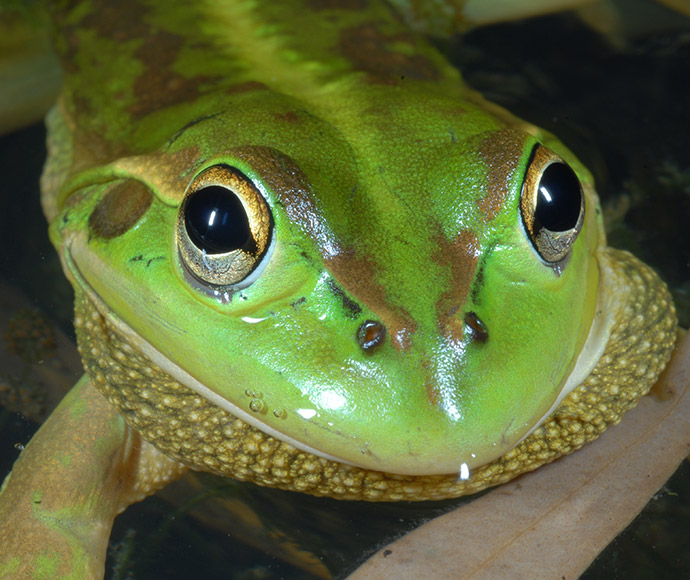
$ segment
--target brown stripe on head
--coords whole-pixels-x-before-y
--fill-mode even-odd
[[[529,137],[525,133],[512,129],[502,129],[489,134],[480,145],[480,154],[487,167],[488,182],[487,187],[488,193],[477,202],[479,209],[488,221],[492,221],[502,208],[508,195],[509,189],[515,172],[520,165],[520,160],[523,154],[525,140]]]
[[[477,265],[480,252],[479,242],[476,235],[471,230],[462,230],[454,239],[449,241],[441,235],[438,236],[438,250],[434,257],[435,261],[445,268],[451,268],[450,288],[440,296],[436,306],[438,325],[440,331],[446,339],[458,344],[462,341],[464,321],[463,309],[467,301]]]
[[[178,204],[184,196],[190,177],[198,167],[202,160],[197,146],[190,146],[171,153],[163,151],[157,151],[151,154],[136,156],[127,156],[115,161],[111,166],[117,171],[129,175],[147,184],[156,192],[159,197]]]
[[[364,304],[374,312],[381,323],[385,326],[394,347],[399,350],[405,350],[411,346],[411,335],[416,331],[416,324],[409,313],[404,308],[392,306],[385,288],[377,280],[377,266],[369,258],[358,256],[352,251],[345,250],[332,257],[327,262],[330,270],[346,290],[360,302]]]
[[[471,230],[462,230],[454,239],[448,240],[441,234],[437,235],[438,250],[434,255],[434,260],[445,269],[450,269],[450,277],[447,290],[439,298],[436,303],[437,324],[448,356],[444,357],[445,363],[438,359],[427,359],[424,363],[426,374],[425,388],[427,400],[433,408],[443,405],[443,381],[439,378],[451,371],[442,365],[450,365],[454,367],[462,360],[463,338],[473,339],[471,328],[469,337],[465,337],[465,331],[468,314],[467,309],[467,301],[478,264],[480,249],[478,238]]]

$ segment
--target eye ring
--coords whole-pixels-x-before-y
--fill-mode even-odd
[[[581,184],[573,170],[557,155],[541,145],[536,145],[529,161],[522,188],[520,206],[523,223],[529,239],[536,252],[546,263],[557,263],[567,257],[583,226],[585,211],[585,200]]]
[[[176,229],[176,241],[179,255],[186,270],[197,280],[203,284],[215,287],[246,287],[254,281],[255,277],[251,275],[266,261],[273,234],[273,220],[268,204],[259,190],[250,179],[237,169],[226,165],[217,165],[204,170],[189,185],[179,210]]]

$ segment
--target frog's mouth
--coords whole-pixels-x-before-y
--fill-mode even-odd
[[[599,435],[608,425],[616,422],[651,387],[670,355],[675,335],[675,315],[670,297],[664,285],[650,269],[628,253],[605,248],[596,255],[601,272],[596,311],[585,345],[558,398],[535,426],[511,450],[485,467],[509,461],[525,447],[530,450],[536,444],[549,449],[537,462],[527,461],[517,472],[530,470],[578,447]],[[370,468],[315,448],[267,425],[246,411],[220,396],[177,365],[120,318],[114,314],[81,272],[78,265],[82,259],[88,263],[88,250],[79,243],[66,245],[64,257],[65,264],[75,284],[84,294],[84,300],[132,348],[145,356],[162,371],[212,405],[236,417],[260,431],[297,449],[330,462],[366,469]],[[119,280],[111,280],[117,286],[114,291],[123,293],[126,299],[131,292]],[[553,432],[565,441],[552,442]],[[524,456],[534,455],[531,451],[523,451]],[[475,467],[472,476],[483,468]]]

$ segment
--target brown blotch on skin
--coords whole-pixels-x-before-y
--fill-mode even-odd
[[[434,379],[432,370],[434,366],[428,358],[425,358],[422,363],[425,370],[427,378],[425,384],[426,398],[432,408],[438,408],[440,401],[440,395],[438,383]]]
[[[146,20],[151,10],[139,1],[126,0],[115,3],[104,0],[91,1],[92,9],[85,13],[81,21],[75,24],[75,28],[92,29],[96,31],[99,37],[110,38],[115,41],[122,42],[139,38],[150,34],[152,30]],[[74,12],[68,18],[73,19]]]
[[[274,118],[279,121],[282,121],[288,123],[295,123],[299,121],[299,117],[297,113],[293,111],[289,111],[284,113],[275,113]]]
[[[493,220],[503,207],[509,191],[515,173],[518,169],[524,152],[524,144],[529,135],[513,129],[503,129],[491,133],[482,143],[479,150],[482,158],[485,162],[488,170],[487,194],[477,202],[479,210],[483,213],[487,221]]]
[[[439,71],[428,58],[419,54],[404,54],[395,50],[393,46],[400,43],[415,45],[415,37],[401,32],[394,35],[384,35],[375,24],[365,24],[348,28],[342,31],[339,45],[341,53],[352,63],[354,69],[367,73],[370,77],[369,82],[389,84],[401,78],[409,78],[419,80],[437,80],[441,77]]]
[[[467,301],[471,286],[477,266],[480,250],[478,239],[474,233],[469,230],[462,230],[453,240],[448,241],[442,235],[438,235],[438,250],[434,257],[435,261],[441,265],[451,270],[450,289],[441,295],[436,305],[436,309],[439,329],[446,338],[458,343],[462,340],[464,324],[458,314]]]
[[[98,131],[84,130],[80,127],[76,127],[73,136],[73,148],[72,163],[70,167],[70,173],[74,174],[98,165],[106,164],[125,156],[129,155],[131,152],[127,146],[121,142],[116,142],[105,139]]]
[[[89,232],[94,236],[107,239],[111,239],[122,235],[134,226],[151,205],[153,196],[149,188],[141,182],[132,180],[126,180],[115,184],[104,196],[88,218]]]
[[[149,10],[140,3],[123,0],[119,2],[92,0],[91,5],[91,10],[85,11],[80,19],[75,20],[74,2],[64,2],[58,7],[51,5],[51,19],[53,23],[53,30],[60,30],[59,41],[55,43],[59,55],[61,59],[61,66],[66,73],[75,74],[79,72],[76,57],[82,49],[79,31],[93,30],[98,38],[110,39],[116,42],[124,42],[143,37],[149,34],[151,29],[146,22],[146,17]]]
[[[75,98],[70,102],[61,95],[58,99],[57,108],[66,128],[72,136],[70,161],[70,165],[67,174],[74,174],[100,164],[105,164],[132,153],[123,142],[116,142],[106,139],[101,132],[79,123],[80,119],[87,117],[93,113],[89,100]],[[60,137],[62,143],[64,138]]]
[[[138,59],[147,66],[144,70],[136,79],[134,85],[134,93],[137,99],[136,103],[129,107],[128,112],[136,119],[142,118],[153,112],[181,102],[192,102],[202,94],[200,87],[206,84],[223,80],[221,76],[197,75],[188,78],[181,75],[174,70],[174,65],[181,48],[187,40],[163,30],[159,30],[144,37],[142,46],[135,53]]]
[[[344,288],[360,302],[376,313],[383,325],[387,328],[391,338],[391,342],[397,350],[407,350],[411,345],[411,336],[416,331],[417,325],[409,313],[403,308],[391,304],[385,287],[377,282],[377,265],[365,257],[357,256],[354,252],[345,250],[327,260],[329,268]]]

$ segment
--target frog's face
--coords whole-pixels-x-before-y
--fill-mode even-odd
[[[221,109],[210,102],[198,117],[181,120],[155,152],[127,157],[82,175],[64,189],[64,207],[52,230],[73,279],[117,326],[159,366],[205,398],[270,435],[317,455],[370,470],[412,475],[457,473],[463,465],[471,469],[503,455],[539,424],[568,392],[590,374],[608,337],[592,327],[598,296],[608,291],[599,280],[597,254],[603,242],[596,216],[598,209],[587,172],[557,142],[545,147],[532,135],[507,128],[474,105],[374,85],[367,90],[368,105],[339,110],[310,110],[293,100],[260,88],[235,95]]]

